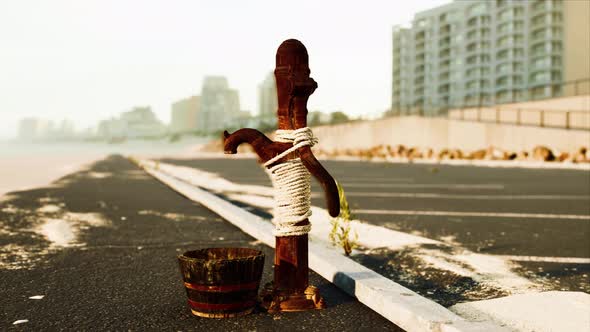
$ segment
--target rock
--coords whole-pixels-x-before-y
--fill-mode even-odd
[[[535,160],[542,161],[551,161],[555,160],[555,156],[552,151],[548,148],[544,146],[536,146],[533,150],[532,154],[532,158]]]
[[[529,156],[529,153],[526,151],[522,151],[517,154],[516,160],[527,160]]]
[[[461,150],[457,149],[454,149],[450,150],[449,158],[452,159],[463,159],[463,152]]]
[[[494,160],[506,160],[507,158],[507,154],[503,151],[497,148],[493,147],[489,147],[486,152],[486,157],[483,159]]]
[[[570,159],[570,154],[566,152],[563,152],[558,154],[557,161],[562,162],[566,161],[566,160]]]
[[[581,147],[577,152],[573,153],[572,158],[572,162],[579,163],[584,162],[588,162],[590,161],[589,154],[588,156],[589,152],[588,149],[585,147]]]
[[[442,160],[447,159],[450,154],[450,151],[447,149],[442,149],[438,154],[437,159]]]
[[[414,147],[409,149],[407,154],[409,159],[419,159],[423,158],[423,155],[419,149]]]
[[[394,147],[394,150],[397,156],[402,158],[407,157],[407,150],[405,146],[400,144]]]
[[[482,160],[486,157],[487,151],[486,149],[482,149],[474,151],[468,155],[468,159]]]

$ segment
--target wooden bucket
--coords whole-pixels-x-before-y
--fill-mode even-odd
[[[255,305],[263,269],[265,256],[261,251],[247,248],[208,248],[194,251],[188,251],[178,257],[181,272],[188,297],[188,302],[192,313],[197,316],[211,318],[222,318],[242,316],[251,313]]]

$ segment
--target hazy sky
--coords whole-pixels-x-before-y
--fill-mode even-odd
[[[99,120],[115,115],[136,105],[151,105],[160,119],[169,123],[171,102],[199,93],[204,75],[226,75],[231,87],[239,90],[242,109],[257,112],[257,86],[273,68],[276,49],[283,40],[295,37],[308,47],[312,76],[320,85],[309,101],[310,110],[332,111],[339,109],[353,115],[385,111],[390,103],[391,71],[391,33],[393,25],[409,23],[415,12],[450,2],[449,0],[377,1],[328,1],[324,0],[272,1],[243,1],[109,0],[0,1],[0,137],[15,136],[18,120],[23,117],[34,116],[58,120],[68,118],[74,121],[77,128],[95,125]]]

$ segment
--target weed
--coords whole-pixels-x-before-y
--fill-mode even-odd
[[[329,238],[333,245],[342,247],[346,256],[350,256],[353,249],[357,247],[358,234],[355,231],[353,239],[351,236],[351,229],[350,224],[352,217],[350,210],[349,205],[342,187],[338,182],[336,182],[339,194],[340,208],[340,214],[336,217],[331,219],[330,224],[331,222],[332,227]]]

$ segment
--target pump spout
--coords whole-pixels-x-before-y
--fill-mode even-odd
[[[266,135],[255,129],[247,128],[242,128],[231,134],[226,131],[223,132],[224,150],[224,154],[236,154],[238,146],[243,143],[250,144],[259,158],[263,163],[271,159],[278,154],[286,150],[290,147],[290,143],[275,142],[271,141]]]

